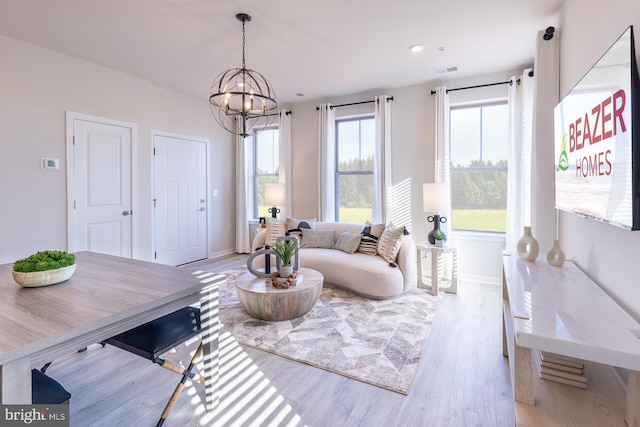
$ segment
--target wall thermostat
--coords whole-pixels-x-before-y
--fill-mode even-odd
[[[59,159],[51,158],[41,158],[41,168],[44,169],[59,169]]]

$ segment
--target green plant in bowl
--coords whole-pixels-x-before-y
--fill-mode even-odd
[[[50,285],[63,282],[70,278],[75,271],[76,266],[75,261],[75,255],[67,253],[63,251],[40,251],[24,259],[20,259],[14,263],[12,272],[14,280],[23,287],[37,287]]]
[[[52,270],[70,266],[75,264],[75,255],[62,251],[40,251],[26,258],[16,261],[13,266],[13,271],[27,273],[32,272]]]

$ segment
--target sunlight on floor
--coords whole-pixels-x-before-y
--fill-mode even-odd
[[[200,426],[234,426],[238,425],[259,426],[306,426],[301,417],[295,413],[292,407],[270,382],[255,364],[231,334],[227,332],[219,337],[218,351],[219,355],[219,405],[211,412],[206,412],[203,399],[204,393],[203,387],[187,380],[184,389],[190,400],[194,415],[199,417],[198,422]],[[197,271],[192,273],[203,283],[217,282],[219,275],[202,271]],[[215,309],[211,312],[217,314],[217,292],[215,292],[214,303]],[[203,373],[204,365],[200,361],[197,368]],[[187,347],[193,347],[198,342],[187,342]]]

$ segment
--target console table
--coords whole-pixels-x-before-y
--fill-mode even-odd
[[[562,267],[551,266],[540,258],[535,262],[524,261],[515,255],[503,254],[503,352],[508,356],[515,402],[516,425],[570,425],[585,426],[616,425],[640,427],[640,325],[597,285],[572,263],[567,261]],[[537,378],[532,357],[532,349],[578,358],[585,361],[585,373],[589,379],[587,391]],[[628,369],[627,393],[614,374],[612,366]]]

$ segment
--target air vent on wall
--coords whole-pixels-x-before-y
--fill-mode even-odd
[[[436,75],[440,75],[450,73],[457,71],[458,71],[458,67],[456,66],[448,66],[450,67],[446,67],[435,69],[434,71]]]

